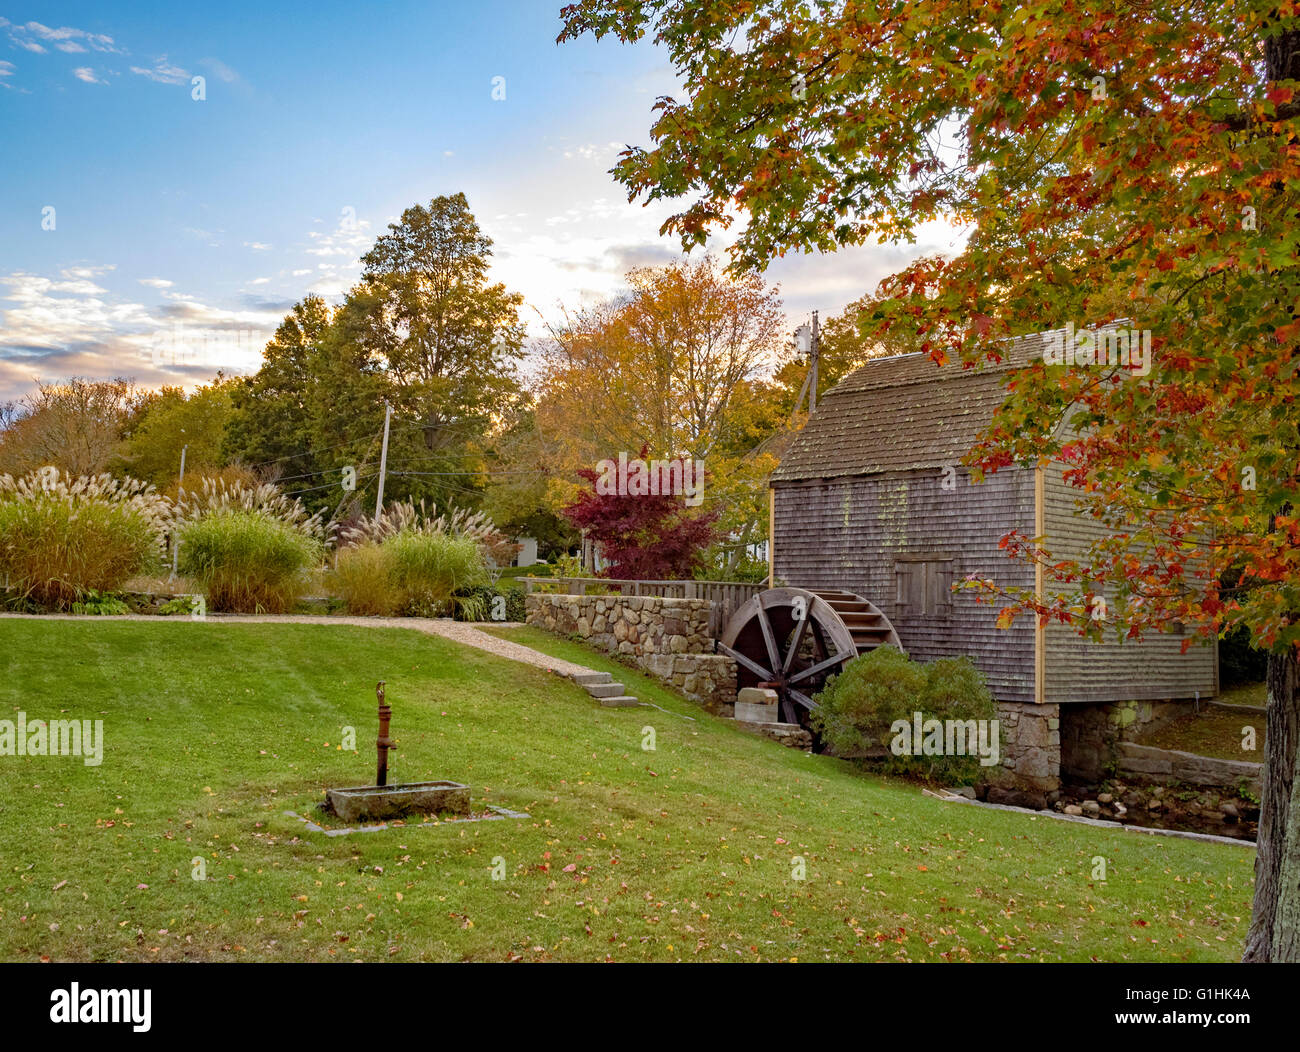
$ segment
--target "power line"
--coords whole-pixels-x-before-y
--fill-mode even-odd
[[[306,493],[314,492],[323,489],[328,489],[337,487],[341,484],[336,481],[317,486],[287,492],[285,496],[297,496]],[[378,472],[357,479],[358,486],[363,482],[378,477]]]

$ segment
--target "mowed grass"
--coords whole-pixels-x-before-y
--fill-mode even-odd
[[[1253,852],[1247,848],[1160,838],[938,802],[909,785],[866,777],[844,762],[809,756],[748,735],[600,655],[520,628],[508,634],[617,673],[633,693],[666,709],[604,709],[568,680],[409,630],[312,625],[0,619],[0,717],[103,719],[106,744],[101,767],[70,757],[0,757],[0,958],[7,960],[747,960],[1233,960],[1239,956],[1250,912]],[[416,826],[334,838],[312,833],[282,812],[308,813],[328,785],[369,784],[374,771],[375,680],[386,679],[399,746],[391,761],[391,780],[456,779],[471,783],[476,801],[529,812],[530,819]],[[338,749],[344,726],[357,728],[357,753]],[[201,856],[207,879],[191,879]]]

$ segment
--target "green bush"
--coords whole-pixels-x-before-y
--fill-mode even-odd
[[[283,613],[293,609],[306,586],[305,571],[316,565],[321,556],[321,542],[303,530],[262,510],[225,509],[207,513],[182,525],[179,532],[179,571],[193,579],[205,592],[208,610],[254,613]]]
[[[896,719],[911,718],[926,684],[925,670],[896,648],[883,645],[848,663],[841,674],[832,677],[817,699],[820,705],[812,711],[812,723],[823,739],[841,753],[852,753],[876,747],[888,747],[890,740],[889,728]]]
[[[131,611],[128,603],[119,596],[103,593],[93,590],[89,590],[84,593],[81,600],[71,603],[71,613],[79,615],[104,616],[118,616],[127,614]]]
[[[1227,633],[1218,640],[1220,685],[1224,687],[1265,681],[1267,672],[1267,653],[1250,645],[1250,630],[1242,626]]]
[[[923,776],[944,784],[964,784],[977,780],[990,769],[981,765],[980,747],[1001,749],[996,703],[979,671],[968,658],[941,659],[926,665],[917,664],[893,647],[881,647],[849,663],[842,674],[832,679],[819,697],[820,706],[812,712],[813,727],[839,751],[849,753],[882,746],[886,749],[885,768],[893,772]],[[923,743],[930,733],[924,730],[921,741],[913,741],[916,713],[921,713],[923,729],[930,720],[938,720],[946,731],[949,721],[958,721],[965,743],[964,753],[947,751],[958,740],[943,738],[943,751],[926,756]],[[981,740],[975,728],[984,720],[989,735]],[[906,731],[894,726],[897,720],[907,725]],[[894,746],[911,747],[903,752]]]
[[[491,615],[481,589],[491,593],[491,580],[481,546],[472,536],[405,530],[378,542],[366,541],[340,551],[332,580],[349,613],[387,615],[444,616],[451,611],[468,620],[481,620]]]
[[[132,576],[149,571],[160,565],[161,547],[170,519],[170,506],[149,487],[135,480],[118,481],[106,476],[70,478],[51,469],[16,479],[9,475],[0,476],[0,575],[7,577],[10,590],[46,609],[66,609],[88,594],[115,592]]]
[[[457,593],[456,600],[473,600],[472,604],[458,605],[455,615],[456,620],[497,622],[506,621],[522,621],[526,620],[525,593],[520,589],[489,586],[480,586]]]

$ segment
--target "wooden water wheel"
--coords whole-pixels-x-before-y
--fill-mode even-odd
[[[884,613],[867,599],[846,591],[815,591],[788,587],[765,590],[739,607],[729,620],[716,646],[737,661],[739,687],[766,687],[778,693],[780,719],[792,723],[806,722],[807,713],[817,705],[814,699],[829,677],[841,671],[845,663],[865,652],[887,644],[902,648],[896,632]]]

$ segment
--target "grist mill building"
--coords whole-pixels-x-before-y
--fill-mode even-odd
[[[1183,653],[1183,637],[1170,633],[1122,643],[1084,641],[1065,625],[1037,628],[1032,617],[1020,616],[1009,630],[996,627],[998,604],[978,603],[972,591],[951,592],[951,583],[975,572],[1011,586],[1036,587],[1035,571],[1027,561],[1009,559],[998,541],[1012,529],[1045,537],[1049,551],[1074,551],[1101,527],[1077,513],[1059,466],[1003,468],[975,485],[960,462],[1002,401],[1008,370],[1042,355],[1053,333],[1011,340],[1003,364],[965,371],[958,365],[939,367],[925,354],[871,360],[829,391],[772,477],[773,583],[812,590],[844,590],[867,598],[886,614],[905,650],[917,660],[967,656],[982,670],[1001,710],[1003,756],[989,798],[1041,807],[1052,801],[1063,773],[1100,778],[1118,741],[1218,692],[1217,647],[1199,643]]]

